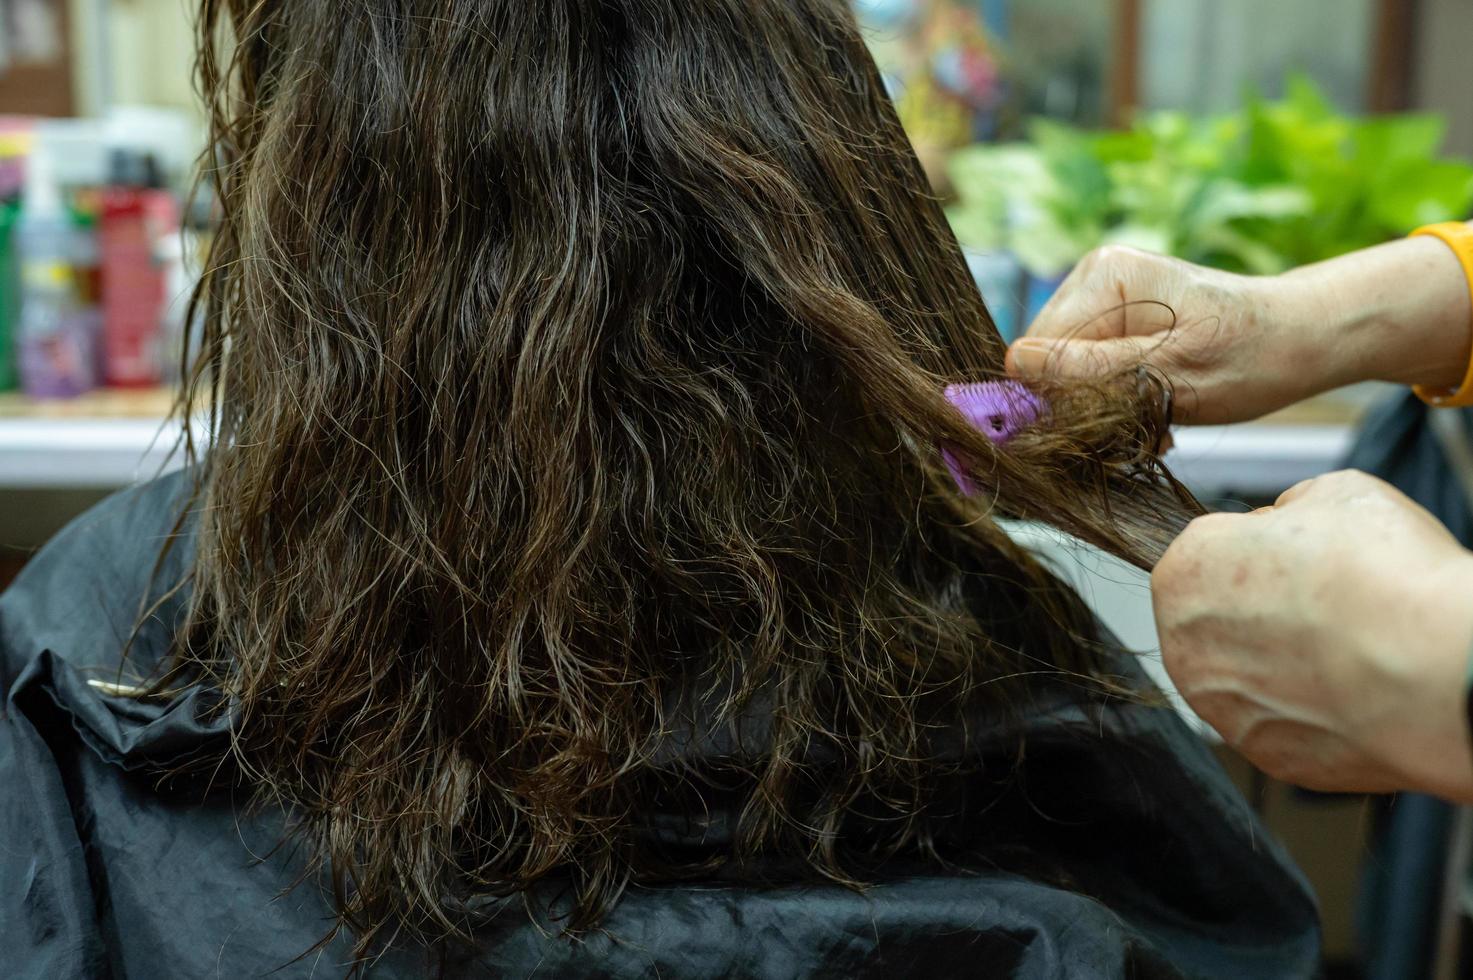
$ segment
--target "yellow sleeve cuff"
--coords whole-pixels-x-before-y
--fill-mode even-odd
[[[1421,236],[1430,236],[1438,238],[1451,248],[1460,261],[1470,289],[1470,297],[1473,297],[1473,228],[1462,222],[1445,222],[1422,227],[1412,232],[1410,237]],[[1427,404],[1436,407],[1473,407],[1473,357],[1471,357],[1463,378],[1457,389],[1433,388],[1420,385],[1412,387],[1415,394]]]

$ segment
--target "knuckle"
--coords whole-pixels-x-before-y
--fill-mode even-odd
[[[1277,781],[1302,786],[1315,782],[1315,774],[1305,759],[1292,742],[1287,743],[1274,732],[1256,728],[1237,740],[1233,748],[1264,773]]]
[[[1382,480],[1363,471],[1352,469],[1343,469],[1329,474],[1321,478],[1322,485],[1349,491],[1362,492],[1389,489],[1389,485]]]
[[[1188,579],[1187,569],[1191,567],[1192,561],[1189,548],[1178,539],[1163,555],[1151,572],[1150,583],[1153,593],[1160,595],[1175,595],[1179,590],[1179,586]]]
[[[1324,476],[1302,480],[1286,489],[1276,500],[1276,505],[1280,506],[1308,492],[1316,485],[1317,481],[1324,480]]]
[[[1259,747],[1240,747],[1238,751],[1264,773],[1278,782],[1301,786],[1305,785],[1309,778],[1306,768],[1299,762],[1282,752],[1275,750],[1265,750]]]
[[[1218,693],[1204,694],[1193,693],[1189,677],[1185,685],[1173,674],[1173,681],[1178,681],[1179,689],[1197,715],[1216,730],[1230,746],[1246,755],[1243,744],[1253,738],[1253,733],[1247,730],[1242,720],[1248,707],[1241,698],[1233,694]]]
[[[1384,494],[1390,487],[1382,481],[1358,470],[1339,470],[1304,481],[1286,493],[1285,498],[1327,503],[1359,497]]]
[[[1116,265],[1135,261],[1145,254],[1132,246],[1112,243],[1098,247],[1093,254],[1099,263],[1109,265]]]
[[[1219,535],[1225,523],[1233,519],[1230,515],[1213,513],[1200,516],[1192,520],[1173,543],[1171,549],[1183,554],[1192,554],[1210,546]]]
[[[1232,536],[1247,531],[1238,524],[1236,516],[1216,514],[1200,517],[1191,522],[1160,558],[1150,574],[1150,586],[1159,609],[1163,607],[1167,613],[1173,612],[1174,604],[1187,602],[1194,596],[1210,591],[1215,577],[1219,575],[1226,560],[1221,544],[1232,540]]]
[[[1131,261],[1126,252],[1125,247],[1117,245],[1104,245],[1093,250],[1080,265],[1080,271],[1092,281],[1107,280],[1118,275]]]
[[[1153,593],[1160,593],[1173,587],[1180,576],[1181,566],[1184,560],[1180,537],[1166,551],[1155,565],[1150,574],[1150,583]]]
[[[1130,250],[1125,246],[1110,244],[1094,247],[1079,264],[1080,270],[1087,273],[1109,273],[1122,263],[1128,260],[1127,255]]]
[[[1182,641],[1178,630],[1169,627],[1160,639],[1160,653],[1162,664],[1177,687],[1185,692],[1191,688],[1195,682],[1198,659],[1191,654],[1191,644]]]

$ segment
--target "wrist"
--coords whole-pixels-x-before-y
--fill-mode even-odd
[[[1277,275],[1251,278],[1249,289],[1256,296],[1260,319],[1257,329],[1263,340],[1263,370],[1269,375],[1278,377],[1284,390],[1278,400],[1287,405],[1360,380],[1373,358],[1362,354],[1354,340],[1362,328],[1350,305],[1344,304],[1314,266]]]
[[[1318,359],[1320,390],[1371,380],[1443,388],[1457,388],[1467,369],[1473,320],[1468,281],[1458,258],[1449,247],[1435,238],[1417,237],[1387,244],[1300,269],[1279,277],[1301,313],[1315,318],[1300,329],[1308,341],[1325,353]]]

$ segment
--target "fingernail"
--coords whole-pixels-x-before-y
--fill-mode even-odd
[[[1055,349],[1055,342],[1036,338],[1032,339],[1025,338],[1017,341],[1013,344],[1010,351],[1012,363],[1016,373],[1025,376],[1040,376],[1045,373],[1049,360]]]

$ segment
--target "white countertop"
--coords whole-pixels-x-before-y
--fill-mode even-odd
[[[105,489],[124,486],[153,477],[179,465],[175,449],[180,427],[154,419],[0,417],[0,489],[61,488]]]
[[[1206,494],[1234,491],[1246,494],[1273,496],[1301,481],[1339,468],[1349,451],[1355,436],[1352,425],[1292,425],[1273,423],[1250,423],[1234,426],[1177,427],[1173,432],[1175,447],[1166,458],[1173,472],[1186,484]]]
[[[179,453],[174,452],[179,426],[154,419],[0,417],[0,488],[77,488],[100,489],[124,486],[178,466]],[[1343,425],[1245,424],[1240,426],[1180,428],[1175,431],[1176,447],[1167,458],[1173,469],[1185,483],[1207,494],[1235,491],[1248,494],[1273,495],[1293,484],[1336,467],[1349,449],[1353,430]]]

